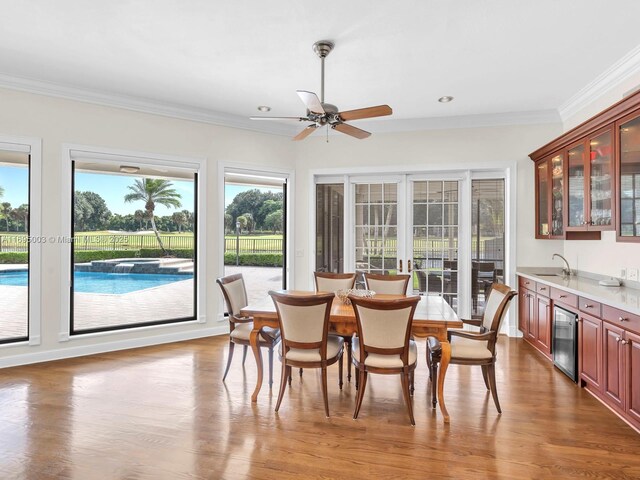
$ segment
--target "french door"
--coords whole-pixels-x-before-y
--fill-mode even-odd
[[[458,305],[458,274],[459,270],[458,241],[460,231],[458,209],[460,194],[460,179],[454,177],[442,178],[407,175],[371,178],[354,176],[350,179],[352,226],[349,248],[351,263],[350,267],[358,273],[357,286],[364,286],[363,276],[365,272],[393,274],[411,274],[410,291],[417,293],[443,296],[455,310]]]

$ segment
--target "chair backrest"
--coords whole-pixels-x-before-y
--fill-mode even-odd
[[[319,272],[314,272],[315,286],[317,292],[335,292],[338,290],[344,290],[353,289],[356,278],[356,273],[341,273]]]
[[[367,289],[372,290],[380,294],[385,294],[406,295],[407,288],[411,275],[406,274],[396,275],[385,275],[369,273],[365,273],[364,276]]]
[[[349,298],[354,306],[357,324],[357,331],[362,351],[361,363],[371,353],[386,355],[400,355],[404,364],[408,365],[409,344],[412,322],[417,304],[420,300],[420,296],[415,296],[394,300],[368,299],[350,295]]]
[[[334,293],[302,294],[294,294],[283,291],[270,291],[269,294],[273,300],[277,311],[282,343],[285,354],[290,348],[305,349],[320,349],[321,359],[326,360],[326,345],[332,301],[335,297]]]
[[[228,312],[230,316],[237,315],[239,314],[240,310],[248,305],[247,294],[245,285],[242,274],[240,273],[218,278],[216,281],[219,285],[222,291],[227,307]]]
[[[488,347],[493,353],[495,348],[495,341],[503,320],[507,312],[510,301],[517,293],[506,285],[494,283],[491,288],[485,307],[483,317],[481,331],[483,332],[492,331],[496,333],[493,339],[488,343]]]

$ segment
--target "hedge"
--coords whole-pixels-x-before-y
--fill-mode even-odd
[[[87,263],[96,260],[103,260],[123,258],[133,258],[139,256],[139,250],[79,250],[74,252],[74,263]]]
[[[178,249],[167,249],[165,255],[162,250],[158,248],[143,248],[138,251],[139,255],[136,255],[142,258],[161,258],[167,256],[172,257],[192,259],[194,255],[193,254],[194,252],[192,248]]]
[[[254,266],[277,267],[281,267],[283,264],[283,258],[282,254],[268,253],[257,254],[249,253],[241,253],[238,257],[238,264],[242,266]],[[224,256],[224,265],[236,265],[236,254],[232,252],[227,252]]]
[[[26,264],[28,260],[28,256],[27,252],[0,252],[0,264]]]

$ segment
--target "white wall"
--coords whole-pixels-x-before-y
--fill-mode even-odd
[[[564,254],[572,267],[584,271],[618,277],[622,268],[640,268],[640,243],[634,243],[616,242],[615,231],[603,232],[601,240],[565,241],[563,246]],[[625,93],[634,90],[640,86],[640,73],[628,78],[619,85],[595,100],[576,114],[566,120],[563,125],[565,131],[569,130],[599,113],[603,110],[623,99]]]
[[[217,161],[222,161],[257,166],[266,165],[289,169],[294,168],[294,151],[288,138],[275,136],[105,107],[62,99],[0,89],[0,134],[41,138],[43,147],[42,236],[66,235],[61,226],[61,146],[65,143],[80,144],[180,156],[207,158],[207,178],[202,180],[201,187],[207,189],[208,204],[205,218],[201,220],[201,228],[207,228],[207,272],[210,279],[207,286],[207,308],[205,324],[166,326],[77,337],[63,344],[58,341],[61,301],[67,293],[60,286],[61,268],[69,268],[60,261],[63,245],[45,244],[42,250],[42,343],[38,346],[0,346],[0,366],[35,359],[45,360],[58,355],[73,355],[128,346],[140,341],[167,341],[171,339],[210,334],[214,328],[222,326],[216,319],[221,298],[213,280],[219,271],[217,255],[220,236],[218,229]]]
[[[296,259],[296,288],[309,288],[312,274],[309,268],[309,242],[313,233],[306,220],[309,212],[310,171],[321,169],[329,171],[339,167],[366,168],[366,173],[371,174],[378,170],[394,168],[398,171],[504,168],[517,164],[517,266],[553,265],[551,258],[553,253],[562,251],[562,242],[534,239],[534,165],[527,155],[561,133],[561,124],[549,125],[531,125],[466,129],[456,129],[374,135],[365,140],[357,140],[344,135],[331,136],[328,144],[322,135],[310,137],[297,145],[296,174],[296,220],[295,237],[298,250],[303,250],[303,256]]]

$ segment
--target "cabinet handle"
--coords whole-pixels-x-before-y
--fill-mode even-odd
[[[620,342],[621,340],[621,338],[620,337],[616,337],[616,342]]]
[[[541,292],[542,291],[546,290],[546,287],[540,287]]]
[[[411,259],[410,259],[407,261],[408,273],[411,273],[412,269]]]
[[[567,295],[559,295],[559,298],[567,298]]]
[[[617,319],[621,322],[624,322],[629,320],[628,318],[624,317],[620,316],[622,317],[620,317]]]
[[[399,272],[402,272],[403,271],[402,260],[401,258],[399,261]]]
[[[620,343],[623,345],[625,345],[629,343],[629,342],[623,339]]]
[[[585,308],[593,308],[593,305],[589,304],[585,304],[584,307]]]

